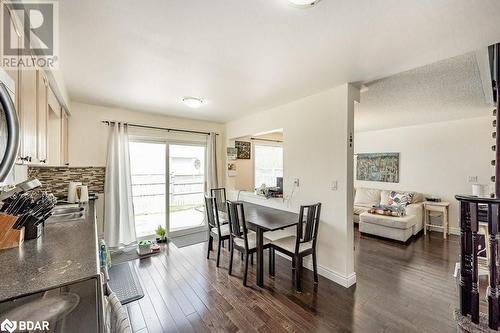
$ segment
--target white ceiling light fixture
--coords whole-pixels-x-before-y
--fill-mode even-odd
[[[182,100],[183,103],[187,106],[191,108],[197,108],[203,105],[204,101],[202,99],[194,97],[184,97]]]
[[[297,7],[304,8],[311,7],[318,3],[321,0],[288,0],[290,3]]]

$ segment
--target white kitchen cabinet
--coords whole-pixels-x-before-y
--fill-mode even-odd
[[[47,133],[48,121],[48,81],[43,71],[41,70],[37,70],[37,152],[36,156],[37,158],[36,162],[41,163],[47,163],[47,145],[48,137]]]
[[[22,159],[25,163],[36,163],[37,153],[37,72],[34,70],[29,70],[23,69],[21,73],[20,102],[20,112],[22,116],[21,127],[22,140],[23,142],[21,155]]]

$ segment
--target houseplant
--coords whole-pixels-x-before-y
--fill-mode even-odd
[[[160,225],[159,224],[155,232],[158,237],[157,240],[157,242],[166,242],[166,229],[164,228]]]

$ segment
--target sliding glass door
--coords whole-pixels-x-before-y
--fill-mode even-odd
[[[166,221],[166,175],[166,144],[154,142],[130,142],[129,146],[132,181],[132,193],[137,237],[141,238],[154,235],[157,227],[160,226],[165,227]]]
[[[130,151],[132,182],[132,190],[137,237],[142,238],[153,236],[159,224],[167,229],[169,237],[205,230],[206,223],[203,209],[204,201],[206,148],[205,144],[196,144],[180,142],[134,141],[130,143]]]
[[[169,231],[170,235],[174,235],[204,229],[205,221],[205,216],[203,208],[204,204],[205,178],[205,163],[206,147],[201,145],[181,144],[169,144],[169,180],[170,185],[169,198]]]

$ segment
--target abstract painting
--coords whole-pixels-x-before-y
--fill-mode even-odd
[[[251,159],[251,143],[249,142],[239,141],[235,141],[235,147],[237,150],[237,158],[240,159]]]
[[[362,154],[357,154],[357,168],[356,172],[357,180],[382,182],[399,183],[399,153],[364,153]]]

